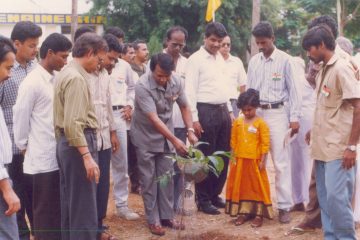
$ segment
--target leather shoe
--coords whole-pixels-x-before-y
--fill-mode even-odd
[[[165,231],[162,227],[162,226],[154,224],[149,224],[149,229],[152,234],[156,235],[161,236],[165,235]]]
[[[213,205],[209,202],[205,202],[207,203],[202,203],[198,205],[198,210],[203,212],[207,214],[214,215],[219,215],[221,212]]]
[[[221,197],[217,197],[213,200],[212,201],[212,205],[213,205],[218,208],[225,208],[225,202]]]
[[[293,211],[298,211],[303,212],[305,211],[305,207],[304,203],[299,203],[297,204],[296,204],[292,207],[290,211],[292,212]]]
[[[279,222],[282,223],[289,223],[291,219],[290,214],[290,212],[285,210],[280,209],[279,212]]]
[[[161,225],[172,229],[181,230],[185,230],[185,226],[184,224],[179,222],[174,219],[165,219],[161,220]]]

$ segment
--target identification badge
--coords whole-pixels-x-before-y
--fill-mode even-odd
[[[279,73],[273,73],[272,78],[273,81],[280,81],[282,77],[283,76]]]
[[[176,101],[178,99],[179,95],[177,94],[178,95],[174,95],[172,98],[173,101]]]
[[[326,85],[324,85],[321,91],[322,94],[326,97],[328,97],[330,95],[331,91]]]
[[[255,128],[255,127],[251,125],[251,126],[248,127],[248,132],[253,133],[257,133],[257,128]]]

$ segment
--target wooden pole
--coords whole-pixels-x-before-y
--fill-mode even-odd
[[[72,11],[71,16],[72,14],[71,19],[71,39],[74,43],[74,38],[75,32],[77,28],[78,22],[78,12],[77,14],[78,6],[78,0],[72,0]]]
[[[252,30],[260,21],[260,11],[261,0],[253,0],[252,13]],[[258,48],[256,44],[255,39],[252,35],[251,38],[251,46],[250,51],[251,56],[256,55],[254,54],[258,53]]]

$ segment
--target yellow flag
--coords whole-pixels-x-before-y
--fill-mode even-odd
[[[215,14],[215,11],[219,8],[221,4],[221,0],[208,0],[208,2],[206,14],[206,21],[208,22],[212,20]]]

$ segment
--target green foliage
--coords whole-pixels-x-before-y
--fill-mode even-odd
[[[180,25],[186,28],[189,33],[189,38],[187,41],[187,50],[193,52],[197,50],[203,41],[203,32],[206,24],[205,19],[205,13],[208,0],[92,0],[94,4],[91,14],[103,14],[108,16],[108,25],[113,25],[121,27],[126,33],[127,41],[133,41],[137,39],[141,39],[146,40],[149,44],[150,52],[155,53],[161,51],[162,43],[167,29],[172,26],[176,25]],[[324,14],[330,15],[336,19],[336,0],[261,0],[261,20],[268,20],[273,24],[275,32],[277,47],[288,52],[293,55],[301,52],[301,39],[307,28],[307,23],[316,16]],[[216,21],[222,22],[227,29],[232,39],[232,51],[234,55],[240,56],[246,66],[246,54],[249,49],[249,43],[251,35],[252,0],[222,0],[222,5],[216,13]],[[344,35],[354,41],[355,46],[360,46],[360,15],[356,14],[345,26],[344,31]],[[359,3],[359,0],[341,0],[343,11],[347,14],[351,13]]]
[[[187,155],[183,157],[178,155],[169,156],[169,158],[177,162],[178,165],[187,179],[186,174],[197,176],[201,175],[203,176],[207,175],[208,171],[213,172],[217,177],[223,171],[224,167],[224,157],[228,158],[232,158],[231,154],[230,152],[220,151],[215,152],[211,155],[205,156],[203,152],[196,147],[205,144],[209,144],[205,142],[199,142],[193,146],[189,147]],[[159,181],[160,185],[166,185],[171,178],[174,174],[174,171],[167,171],[163,176],[158,177],[157,181]],[[191,173],[185,171],[186,165],[190,166],[195,164],[195,167],[186,168],[192,171]]]

